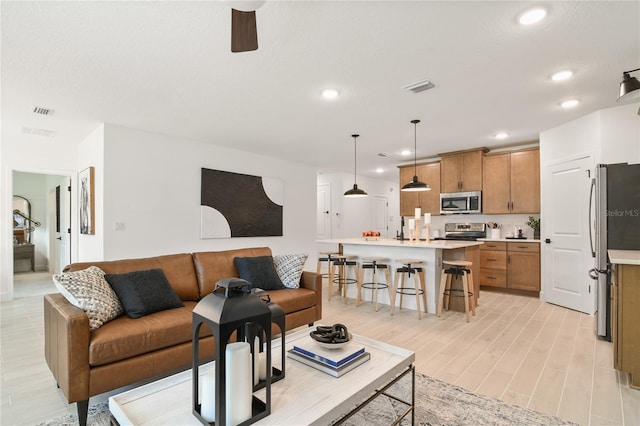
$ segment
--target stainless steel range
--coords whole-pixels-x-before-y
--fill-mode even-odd
[[[474,241],[480,238],[486,238],[486,223],[445,223],[444,237],[441,237],[442,240],[459,240]]]

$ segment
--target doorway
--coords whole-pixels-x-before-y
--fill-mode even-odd
[[[14,220],[14,234],[16,230],[16,223],[24,227],[27,238],[24,245],[14,237],[14,293],[16,297],[25,293],[19,286],[31,286],[35,281],[42,285],[51,279],[51,275],[62,271],[63,267],[71,262],[71,245],[70,241],[71,217],[71,209],[70,176],[13,171],[12,178],[13,183],[12,188],[14,198],[27,200],[30,212],[24,215],[30,218],[22,223]],[[33,253],[30,259],[23,255],[26,250]],[[34,275],[28,279],[24,275]],[[32,226],[23,225],[29,222]]]

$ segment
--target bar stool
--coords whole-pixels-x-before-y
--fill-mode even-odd
[[[328,300],[330,300],[333,292],[333,285],[338,283],[338,289],[344,299],[345,305],[347,302],[347,284],[356,284],[359,271],[357,260],[359,256],[353,255],[335,254],[337,255],[332,256],[331,273],[331,278],[328,284]],[[354,278],[348,278],[348,274],[350,270],[353,271]],[[336,274],[335,268],[338,268],[337,275]]]
[[[387,288],[391,302],[393,299],[391,288],[391,273],[388,264],[390,260],[388,258],[380,257],[363,257],[360,269],[360,276],[358,282],[358,289],[356,302],[356,306],[358,306],[362,299],[362,288],[368,289],[372,289],[372,301],[375,305],[375,311],[378,311],[377,289]],[[377,274],[378,269],[384,269],[386,282],[385,283],[378,281]],[[372,270],[372,277],[370,282],[364,282],[364,277],[367,270]]]
[[[470,305],[474,317],[475,315],[475,303],[472,290],[474,289],[473,284],[473,279],[471,271],[472,262],[461,260],[443,260],[443,269],[442,269],[437,312],[437,316],[440,317],[443,305],[443,297],[448,311],[451,297],[464,297],[466,321],[469,322],[469,309]],[[453,276],[462,277],[463,289],[452,289],[451,284]],[[453,294],[454,292],[459,294]]]
[[[339,252],[329,251],[323,251],[319,253],[317,264],[317,274],[321,274],[323,278],[328,278],[329,283],[333,280],[332,271],[332,261],[333,257],[339,255]],[[327,272],[322,274],[321,273],[322,263],[327,261]]]
[[[416,307],[419,319],[421,319],[421,298],[423,307],[425,314],[427,311],[427,301],[424,271],[422,266],[424,262],[422,260],[410,259],[399,259],[395,262],[404,265],[396,269],[394,281],[394,296],[391,307],[391,315],[394,315],[395,309],[395,299],[400,293],[400,299],[399,308],[402,309],[403,297],[405,294],[410,295],[415,295],[416,299]],[[406,283],[406,278],[410,278],[413,273],[413,287],[405,287]]]

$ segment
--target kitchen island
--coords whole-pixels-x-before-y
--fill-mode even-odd
[[[344,254],[356,255],[360,258],[371,256],[385,257],[391,260],[392,280],[395,274],[395,268],[403,266],[394,261],[400,259],[418,259],[424,261],[425,281],[427,292],[427,309],[429,313],[435,314],[442,267],[442,260],[469,260],[473,262],[474,278],[478,276],[476,271],[479,267],[479,247],[483,242],[471,241],[433,240],[428,242],[391,239],[379,239],[368,237],[364,238],[346,238],[319,240],[316,241],[319,251],[340,251]],[[391,305],[387,291],[378,291],[378,299],[379,303]],[[414,297],[405,297],[403,308],[416,309]],[[452,298],[452,309],[464,311],[464,307],[457,298]],[[347,287],[347,297],[356,299],[356,288],[354,284]],[[479,291],[479,281],[474,279],[474,297],[477,298]],[[363,301],[370,301],[371,291],[363,291]]]

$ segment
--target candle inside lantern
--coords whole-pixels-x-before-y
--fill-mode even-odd
[[[421,209],[422,208],[418,207],[416,208],[415,209],[415,219],[418,220],[421,218]]]
[[[259,379],[262,380],[266,380],[267,372],[267,361],[266,352],[260,352],[259,355],[258,363],[259,367]]]
[[[215,422],[215,370],[211,368],[205,375],[201,376],[200,383],[201,381],[201,415],[207,422]]]
[[[260,369],[259,358],[260,350],[259,337],[256,336],[254,339],[253,366],[253,384],[254,386],[258,384],[260,378],[259,377]]]
[[[431,223],[431,214],[429,213],[425,213],[424,216],[424,221],[425,225],[427,225]]]
[[[415,229],[415,219],[409,219],[409,229],[411,230]]]
[[[226,393],[225,397],[226,403],[226,425],[237,425],[251,418],[252,416],[252,392],[253,388],[252,379],[252,366],[250,345],[246,342],[235,342],[227,345],[225,352],[226,366],[225,371]]]

